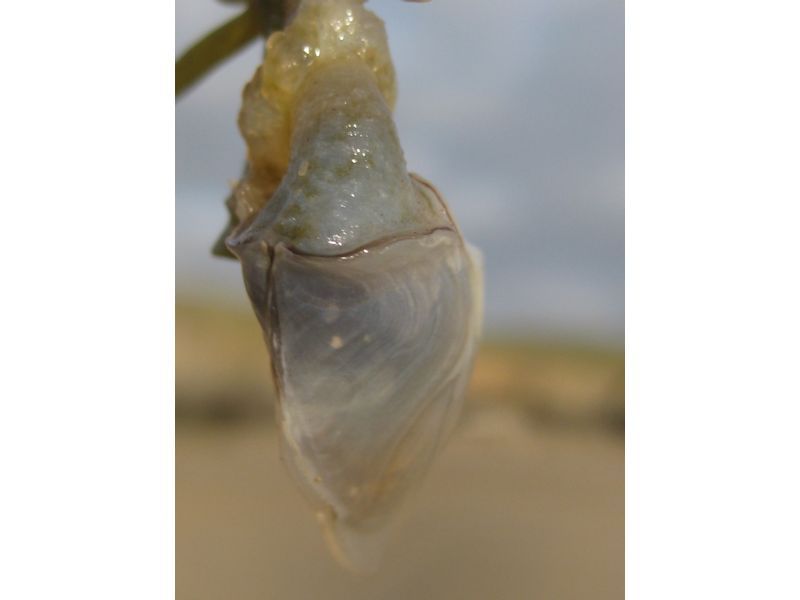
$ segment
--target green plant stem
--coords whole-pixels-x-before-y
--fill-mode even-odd
[[[248,7],[244,12],[211,32],[188,49],[175,63],[175,93],[178,97],[205,75],[214,67],[243,48],[260,34],[266,39],[273,31],[283,26],[285,8],[282,0],[250,0]]]
[[[176,97],[180,95],[194,84],[217,64],[234,54],[256,38],[260,32],[260,26],[254,9],[249,8],[233,19],[211,32],[191,47],[175,63],[175,91]]]

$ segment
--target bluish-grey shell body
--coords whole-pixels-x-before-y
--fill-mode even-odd
[[[386,81],[374,68],[386,69],[386,63],[366,61],[346,49],[326,60],[315,60],[282,89],[266,63],[246,93],[241,122],[250,151],[248,174],[237,189],[240,225],[227,240],[228,247],[241,260],[245,283],[269,347],[279,398],[278,414],[284,459],[297,482],[315,505],[336,554],[351,566],[364,567],[393,507],[421,478],[457,420],[468,379],[481,321],[481,276],[477,256],[465,243],[442,198],[429,183],[408,173],[392,119]],[[285,38],[269,42],[290,59],[298,52],[324,58],[325,40],[310,47],[292,40],[312,27],[314,18],[327,26],[350,22],[349,35],[370,40],[378,20],[354,1],[303,3]],[[289,132],[288,157],[259,161],[259,118],[266,137],[284,128]]]

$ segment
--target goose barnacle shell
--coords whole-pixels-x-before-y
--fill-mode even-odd
[[[408,173],[390,111],[394,98],[394,78],[382,24],[356,0],[304,1],[286,30],[270,38],[266,60],[245,92],[240,124],[248,144],[248,169],[233,196],[232,210],[240,222],[227,240],[228,248],[240,259],[249,296],[265,334],[279,396],[278,415],[284,460],[293,476],[315,506],[336,555],[355,568],[367,566],[377,554],[370,542],[379,536],[393,507],[423,475],[457,419],[468,379],[481,321],[481,275],[478,257],[464,241],[443,199],[428,182]]]

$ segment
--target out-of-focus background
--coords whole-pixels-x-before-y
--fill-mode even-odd
[[[396,124],[410,169],[433,181],[448,200],[466,237],[483,250],[486,273],[486,325],[462,422],[420,491],[408,502],[382,568],[373,576],[358,579],[340,569],[328,556],[314,519],[279,463],[268,358],[235,262],[212,257],[209,250],[227,220],[223,200],[242,167],[245,149],[235,125],[241,89],[259,63],[262,49],[258,42],[215,71],[176,103],[176,348],[177,596],[182,599],[243,598],[619,598],[623,597],[624,433],[624,214],[624,6],[622,0],[510,0],[503,2],[437,0],[423,5],[390,0],[373,0],[367,5],[385,20],[400,85]],[[176,53],[242,8],[209,0],[177,0]]]

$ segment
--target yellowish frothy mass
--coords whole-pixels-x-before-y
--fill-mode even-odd
[[[375,82],[389,108],[393,108],[396,96],[396,83],[383,22],[375,15],[364,8],[362,0],[303,0],[292,21],[285,29],[270,36],[266,43],[267,49],[264,61],[244,90],[239,126],[248,148],[247,172],[234,191],[232,208],[240,223],[257,212],[272,195],[286,172],[290,157],[290,141],[294,127],[294,110],[308,75],[323,65],[355,60],[363,63],[374,76]]]

